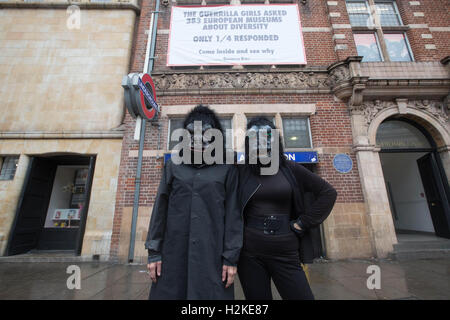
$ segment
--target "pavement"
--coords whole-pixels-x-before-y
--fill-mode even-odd
[[[331,262],[325,261],[308,265],[307,272],[311,287],[317,300],[376,300],[391,299],[426,300],[433,299],[446,300],[450,299],[450,259],[434,259],[430,260],[398,261],[392,260],[352,260]],[[87,300],[120,299],[144,300],[148,298],[150,281],[145,265],[117,264],[101,262],[13,262],[1,261],[0,266],[0,299],[78,299]],[[80,289],[68,289],[67,285],[68,279],[71,275],[66,272],[68,267],[75,264],[80,267]],[[368,289],[367,285],[368,277],[375,274],[366,272],[370,266],[378,266],[380,273],[380,289]],[[237,300],[245,299],[238,279],[235,288],[235,295]],[[274,299],[281,299],[274,286],[273,286]],[[369,270],[378,268],[372,267]]]

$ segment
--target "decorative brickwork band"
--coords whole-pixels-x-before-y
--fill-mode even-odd
[[[211,91],[223,91],[227,89],[240,90],[246,91],[250,89],[257,90],[268,90],[275,91],[282,90],[323,89],[327,92],[342,81],[348,81],[350,78],[350,73],[347,65],[341,65],[327,72],[325,70],[321,72],[304,72],[300,71],[290,72],[269,72],[265,71],[257,72],[230,72],[202,73],[198,72],[192,73],[174,73],[154,74],[155,85],[160,95],[174,91],[184,90],[200,92]]]
[[[274,90],[279,89],[295,89],[318,88],[328,88],[332,80],[326,73],[302,72],[227,72],[223,73],[179,73],[155,75],[154,77],[157,90],[165,92],[175,90],[199,90],[203,91],[210,90],[235,89],[270,89]]]

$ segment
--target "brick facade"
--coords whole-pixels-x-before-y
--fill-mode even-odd
[[[167,106],[206,104],[215,106],[226,105],[255,105],[254,109],[242,110],[246,114],[256,113],[260,104],[315,104],[315,113],[310,116],[313,149],[319,153],[319,163],[315,165],[315,171],[334,186],[338,192],[337,204],[330,217],[324,224],[324,229],[327,246],[327,253],[330,258],[341,258],[383,256],[383,250],[378,250],[378,245],[392,249],[391,226],[387,221],[381,228],[386,230],[385,242],[377,240],[373,230],[381,220],[371,217],[370,201],[365,184],[369,185],[361,171],[362,154],[357,155],[359,143],[355,119],[349,109],[350,102],[357,98],[354,84],[348,84],[350,94],[340,92],[335,83],[321,89],[306,89],[272,92],[219,91],[199,93],[199,88],[187,89],[182,92],[163,90],[157,100],[164,111]],[[300,67],[292,66],[292,72],[315,72],[331,74],[329,69],[332,64],[357,55],[351,27],[344,0],[330,1],[309,0],[299,5],[308,65]],[[450,54],[450,4],[447,0],[396,1],[404,25],[409,27],[406,33],[416,62],[437,62]],[[129,224],[134,195],[134,180],[136,173],[138,144],[133,138],[135,121],[127,114],[124,121],[125,131],[122,150],[111,246],[111,255],[114,259],[123,260],[127,254],[129,237]],[[168,116],[163,113],[157,126],[148,124],[146,134],[141,189],[135,260],[144,259],[145,253],[143,246],[151,210],[159,182],[163,162],[162,153],[167,152]],[[168,6],[161,5],[158,23],[154,71],[155,77],[177,74],[205,72],[197,68],[185,69],[175,69],[166,66],[166,62],[171,6],[173,2],[169,2]],[[142,0],[140,17],[136,27],[130,72],[143,72],[151,13],[155,6],[154,1]],[[339,153],[349,154],[354,162],[353,169],[349,174],[337,173],[332,164],[332,158]],[[217,74],[235,72],[231,67],[217,68]],[[268,66],[262,66],[255,72],[266,73],[275,72]],[[350,77],[357,71],[350,62]],[[274,109],[273,114],[284,111]],[[206,72],[214,72],[205,67]]]

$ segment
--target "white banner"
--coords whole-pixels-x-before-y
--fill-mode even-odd
[[[297,4],[282,4],[278,5],[239,5],[186,7],[172,6],[167,66],[213,65],[288,64],[306,64],[306,60],[299,11]]]

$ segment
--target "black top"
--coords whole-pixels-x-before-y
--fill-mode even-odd
[[[304,231],[299,244],[300,261],[304,263],[312,263],[315,256],[315,251],[312,237],[313,233],[318,231],[316,228],[328,217],[331,212],[337,196],[337,192],[329,183],[300,164],[292,161],[286,161],[278,167],[288,181],[292,188],[292,197],[291,224],[294,220],[301,225]],[[246,208],[252,197],[257,190],[259,184],[258,179],[246,165],[237,165],[240,177],[239,190],[239,201],[242,209]],[[249,241],[243,244],[249,249]],[[249,233],[247,229],[247,241]]]
[[[290,214],[291,208],[292,187],[279,169],[276,175],[265,175],[257,176],[260,186],[257,191],[248,202],[245,210],[246,214],[260,215],[263,214]]]
[[[257,190],[250,199],[245,209],[244,214],[245,217],[252,216],[286,215],[290,217],[292,204],[292,187],[280,169],[275,175],[264,175],[256,177],[260,185]],[[264,234],[263,231],[254,229],[246,226],[244,234],[244,242],[243,251],[249,254],[272,255],[294,255],[298,254],[298,240],[294,232],[290,231],[289,233],[276,235]]]

